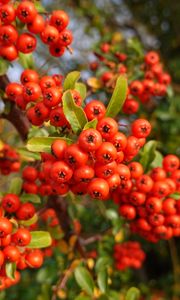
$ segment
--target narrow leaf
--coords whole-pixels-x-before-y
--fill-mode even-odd
[[[0,76],[1,76],[7,73],[7,71],[10,65],[9,61],[2,58],[0,58]]]
[[[36,152],[51,152],[51,145],[54,141],[58,139],[62,139],[66,141],[69,145],[72,141],[71,140],[67,138],[55,137],[34,137],[36,138],[31,138],[27,143],[27,148],[29,151]]]
[[[106,293],[108,286],[108,279],[107,270],[102,270],[104,271],[101,271],[98,273],[97,280],[98,285],[100,289],[103,293]]]
[[[18,222],[19,224],[25,226],[26,227],[31,226],[31,225],[36,223],[38,221],[38,217],[37,214],[34,214],[34,216],[28,220],[23,220]]]
[[[107,256],[102,256],[104,257],[101,257],[97,260],[95,268],[97,273],[98,272],[105,270],[108,266],[109,266],[113,263],[112,262],[111,258]]]
[[[83,130],[84,127],[87,122],[87,119],[85,114],[82,108],[76,105],[73,99],[70,91],[68,91],[64,93],[63,98],[63,110],[65,115],[71,126],[74,133],[77,133]]]
[[[72,71],[74,72],[70,72],[66,77],[64,81],[64,91],[68,90],[69,89],[74,89],[75,87],[76,82],[79,80],[80,76],[80,72],[76,71]]]
[[[140,293],[139,289],[138,289],[135,287],[131,287],[128,291],[126,295],[125,300],[139,300],[140,298]]]
[[[19,195],[21,191],[22,187],[22,182],[23,182],[21,178],[17,177],[16,177],[12,179],[11,182],[10,187],[8,192],[10,193]]]
[[[87,91],[86,86],[85,84],[80,82],[79,84],[79,82],[75,84],[75,90],[77,90],[80,94],[83,100],[86,98]]]
[[[127,83],[127,79],[125,76],[121,75],[117,79],[115,88],[109,103],[106,112],[106,116],[109,117],[115,117],[120,111],[123,105],[126,98],[128,85]]]
[[[35,194],[24,194],[20,197],[21,201],[21,202],[26,203],[26,202],[37,203],[41,203],[41,200],[39,196]]]
[[[94,128],[95,129],[97,125],[98,122],[97,119],[94,119],[92,120],[88,122],[87,122],[83,129],[85,130],[90,128]]]
[[[34,69],[35,66],[33,57],[32,53],[28,54],[26,54],[19,52],[19,60],[20,64],[25,68],[23,69]]]
[[[50,246],[52,242],[51,236],[50,236],[49,232],[41,231],[32,231],[31,234],[31,241],[29,245],[28,244],[28,248],[45,248]]]
[[[94,287],[94,282],[88,270],[83,267],[80,266],[76,268],[74,273],[75,277],[76,280],[78,284],[87,294],[91,296],[93,295]]]
[[[157,142],[153,140],[152,140],[148,142],[147,142],[142,150],[141,149],[140,155],[141,157],[139,162],[141,163],[143,167],[145,172],[147,172],[149,169],[151,165],[151,164],[155,158],[155,152],[157,144]]]
[[[162,166],[163,156],[159,151],[155,150],[155,157],[151,164],[151,168],[161,167]]]
[[[40,160],[40,158],[41,158],[39,153],[31,152],[29,151],[25,148],[19,148],[15,150],[17,150],[17,151],[20,155],[23,160],[28,161]]]
[[[106,212],[106,217],[111,220],[115,220],[119,219],[119,216],[117,212],[113,209],[107,209]]]
[[[13,262],[8,262],[7,264],[6,262],[5,268],[6,272],[6,276],[11,279],[15,279],[16,264],[15,262],[11,263]]]

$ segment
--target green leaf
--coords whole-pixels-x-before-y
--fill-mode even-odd
[[[80,266],[76,268],[74,272],[75,278],[78,284],[88,295],[92,296],[94,291],[94,282],[91,276],[91,275],[87,269],[81,266]]]
[[[34,61],[32,53],[28,54],[26,54],[19,52],[19,60],[20,64],[25,68],[23,69],[34,69],[35,67]]]
[[[151,164],[155,158],[155,154],[157,143],[156,141],[152,140],[148,142],[147,142],[142,150],[141,149],[140,155],[141,157],[139,162],[141,163],[144,169],[144,172],[147,172],[150,168]]]
[[[62,139],[66,141],[69,145],[72,141],[71,140],[67,138],[55,137],[34,137],[36,138],[32,138],[28,141],[26,146],[29,151],[36,152],[47,152],[51,153],[51,145],[54,141],[58,139]]]
[[[140,56],[144,55],[143,54],[143,50],[142,45],[138,39],[134,38],[133,39],[129,39],[128,42],[128,47],[134,51]]]
[[[51,236],[50,236],[49,232],[41,231],[32,231],[31,234],[31,241],[29,245],[28,244],[28,248],[45,248],[50,246],[52,242]]]
[[[78,296],[73,300],[92,300],[92,298],[88,296],[84,296],[80,295]]]
[[[66,91],[68,92],[65,92],[62,99],[63,99],[63,110],[66,117],[72,128],[73,132],[77,134],[78,133],[83,130],[84,127],[87,122],[87,119],[83,109],[75,104],[70,91]]]
[[[74,89],[75,87],[76,82],[79,80],[80,76],[80,72],[76,71],[73,71],[69,73],[66,77],[64,81],[64,91],[68,90],[69,89]]]
[[[128,291],[126,295],[125,300],[139,300],[140,298],[140,293],[139,289],[138,289],[135,287],[131,287]]]
[[[6,60],[2,58],[0,58],[0,76],[1,76],[7,73],[7,71],[10,65],[9,61]]]
[[[23,220],[18,222],[19,224],[24,226],[27,227],[31,226],[31,225],[36,223],[38,221],[38,217],[37,214],[33,214],[35,215],[31,218],[27,220]]]
[[[162,166],[163,156],[158,150],[155,150],[155,157],[151,164],[151,168],[161,167]]]
[[[169,85],[166,90],[167,94],[169,99],[173,98],[174,94],[174,93],[173,89],[171,85]]]
[[[11,279],[15,279],[16,264],[15,262],[8,262],[7,264],[6,262],[5,268],[6,272],[6,276],[10,278]]]
[[[100,271],[97,276],[97,282],[100,289],[103,293],[106,293],[108,286],[108,279],[107,270],[102,270],[104,271]]]
[[[109,117],[115,117],[120,111],[123,105],[126,98],[128,85],[127,83],[127,79],[125,76],[121,75],[117,78],[116,85],[109,103],[106,112],[106,116]]]
[[[26,149],[27,148],[20,148],[16,149],[18,153],[19,153],[22,158],[23,159],[29,161],[40,160],[41,158],[40,154],[38,153],[31,152]]]
[[[84,130],[91,128],[94,128],[95,129],[97,125],[98,121],[97,119],[94,119],[86,123],[83,129]]]
[[[100,257],[97,261],[96,264],[95,269],[97,273],[101,271],[103,271],[109,266],[112,264],[112,260],[111,258],[107,256],[102,256],[104,257]]]
[[[180,200],[180,193],[176,192],[177,193],[174,193],[168,196],[171,198],[175,199],[176,200]]]
[[[21,201],[21,202],[25,203],[27,202],[36,203],[38,203],[36,204],[41,203],[41,199],[38,195],[34,194],[24,194],[20,197]]]
[[[10,187],[8,193],[16,194],[19,195],[21,191],[22,187],[22,183],[23,183],[22,179],[18,177],[16,177],[12,179],[11,182]]]
[[[86,98],[87,90],[86,85],[85,84],[80,82],[81,83],[77,82],[79,83],[75,83],[75,90],[77,90],[80,94],[83,100]]]
[[[35,4],[35,7],[39,14],[40,12],[40,14],[43,13],[41,14],[46,13],[45,7],[42,5],[40,1],[35,1],[34,6]]]
[[[106,217],[111,220],[115,220],[119,218],[119,216],[117,212],[113,209],[107,209],[106,212]]]

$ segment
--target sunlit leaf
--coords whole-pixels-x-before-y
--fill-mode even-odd
[[[128,85],[127,84],[127,79],[125,76],[121,75],[117,78],[116,85],[109,103],[107,107],[106,114],[107,117],[115,117],[120,112],[126,98],[127,93],[127,89]]]

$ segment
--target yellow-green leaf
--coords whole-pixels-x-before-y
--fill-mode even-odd
[[[69,89],[74,89],[75,87],[76,82],[79,80],[80,76],[80,72],[76,71],[73,71],[69,73],[66,77],[64,81],[64,91],[68,90]]]
[[[116,85],[109,103],[107,107],[106,114],[107,117],[115,117],[120,111],[123,105],[126,98],[128,85],[127,83],[127,79],[124,75],[120,75],[117,80],[116,83]]]
[[[35,138],[31,138],[27,143],[27,146],[26,146],[29,151],[36,152],[51,152],[51,145],[54,141],[58,139],[62,139],[66,141],[69,144],[73,142],[70,139],[62,137],[33,137]]]
[[[87,119],[83,109],[75,104],[70,91],[66,91],[63,96],[63,110],[66,117],[72,128],[73,132],[77,134],[78,133],[83,130],[84,127],[88,120]]]
[[[52,242],[51,236],[50,236],[49,232],[41,231],[32,231],[31,234],[31,241],[29,245],[28,244],[28,248],[45,248],[50,246]]]
[[[140,298],[140,293],[139,289],[138,289],[135,287],[131,287],[128,291],[126,295],[125,300],[139,300]]]
[[[91,275],[87,269],[81,266],[80,266],[76,268],[74,273],[75,277],[76,280],[78,284],[82,289],[84,291],[89,295],[92,296],[94,291],[94,282]]]

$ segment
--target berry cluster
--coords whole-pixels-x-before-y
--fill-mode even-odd
[[[22,84],[13,82],[8,84],[6,88],[6,94],[9,100],[16,102],[17,106],[26,111],[29,121],[34,125],[38,126],[42,125],[46,121],[50,121],[51,125],[58,127],[70,127],[70,126],[64,115],[62,107],[62,97],[63,93],[62,80],[62,75],[44,76],[40,78],[37,72],[33,70],[26,69],[26,70],[22,72],[20,80]],[[82,99],[78,91],[72,90],[71,92],[74,100],[77,105],[81,105]]]
[[[93,100],[85,106],[84,110],[86,113],[88,120],[94,119],[95,116],[98,120],[96,129],[92,128],[86,129],[81,132],[76,143],[68,145],[65,140],[56,138],[51,147],[52,154],[43,153],[41,170],[37,171],[34,167],[26,167],[23,172],[24,183],[23,188],[26,193],[35,193],[39,192],[42,195],[47,195],[54,194],[65,195],[70,190],[75,194],[89,194],[94,199],[106,200],[110,197],[111,193],[121,186],[127,183],[130,176],[130,171],[129,167],[125,165],[125,162],[131,160],[139,151],[146,141],[146,137],[150,134],[151,126],[149,122],[143,119],[138,119],[132,123],[132,135],[127,137],[122,133],[118,131],[118,123],[113,119],[109,117],[105,117],[106,110],[103,104],[97,100]]]
[[[0,275],[0,290],[7,288],[16,283],[20,280],[20,273],[16,270],[14,274],[14,279],[12,279],[8,276],[6,268],[7,263],[14,263],[17,270],[22,270],[28,267],[33,268],[38,268],[42,265],[43,261],[43,252],[39,249],[28,249],[28,245],[30,244],[31,240],[31,228],[23,225],[24,222],[32,218],[35,214],[35,209],[34,205],[29,202],[21,203],[20,199],[17,195],[13,194],[7,194],[1,199],[0,214],[0,268],[1,266]]]
[[[64,54],[65,50],[72,42],[73,37],[71,31],[66,28],[69,23],[69,17],[65,12],[61,10],[53,11],[51,15],[44,19],[42,15],[38,13],[34,3],[30,1],[21,1],[17,6],[9,1],[0,1],[0,56],[7,60],[11,61],[15,60],[18,56],[19,52],[27,54],[32,52],[36,49],[37,41],[35,35],[39,35],[41,41],[49,47],[49,51],[52,56],[60,57]],[[22,28],[26,30],[22,33]],[[19,28],[17,27],[19,22]]]
[[[163,158],[163,166],[159,167],[153,168],[149,174],[143,174],[143,170],[141,164],[137,162],[131,162],[129,165],[131,176],[131,180],[127,180],[123,187],[121,185],[113,195],[113,201],[119,205],[119,213],[127,220],[131,221],[130,226],[132,232],[137,233],[146,239],[152,242],[157,242],[161,239],[169,239],[173,236],[180,236],[180,201],[173,198],[173,194],[180,192],[180,177],[179,160],[177,156],[169,154]]]
[[[97,60],[89,64],[92,71],[98,71],[97,76],[99,79],[99,87],[105,89],[108,93],[114,88],[117,77],[120,74],[127,74],[129,81],[129,88],[127,97],[123,107],[123,112],[126,114],[133,114],[137,113],[141,104],[145,104],[151,100],[165,96],[167,92],[167,88],[171,81],[171,77],[168,73],[164,72],[162,63],[160,62],[160,58],[157,52],[153,51],[148,52],[144,56],[144,62],[142,58],[139,63],[137,58],[136,70],[132,69],[131,58],[132,60],[134,55],[128,54],[128,48],[125,47],[124,52],[117,51],[117,45],[112,44],[108,43],[104,43],[100,45],[98,53],[94,52],[100,61],[100,64]],[[136,79],[132,79],[132,73],[136,72],[142,75],[137,75]],[[99,76],[101,68],[103,66],[100,78]],[[106,71],[104,71],[104,66],[106,67]]]
[[[132,268],[137,269],[141,268],[142,265],[145,259],[145,255],[144,251],[141,249],[141,245],[137,242],[129,241],[119,244],[115,244],[114,248],[114,252],[115,266],[117,270],[123,271],[127,269],[128,268]]]
[[[18,172],[20,168],[20,160],[19,155],[12,147],[7,144],[3,144],[0,150],[0,173],[2,173],[4,175],[8,175],[13,172]]]

